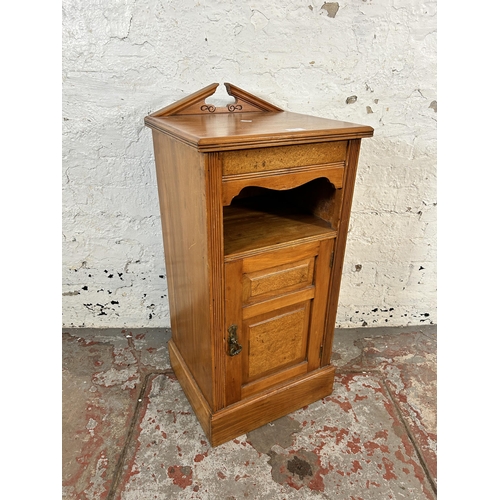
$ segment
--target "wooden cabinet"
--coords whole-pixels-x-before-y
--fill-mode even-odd
[[[172,367],[211,444],[216,446],[330,394],[333,387],[334,368],[330,362],[342,266],[361,139],[374,135],[371,127],[287,112],[231,84],[224,84],[236,101],[225,108],[215,108],[204,101],[214,93],[219,84],[213,84],[146,117],[144,122],[152,129],[166,263],[172,334],[169,346]]]

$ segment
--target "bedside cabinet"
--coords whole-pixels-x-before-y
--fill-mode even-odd
[[[224,84],[235,102],[224,108],[217,108],[204,102],[219,86],[215,83],[146,117],[145,124],[152,129],[166,265],[172,336],[168,344],[172,367],[210,443],[216,446],[329,395],[333,388],[334,368],[330,363],[343,260],[361,139],[374,135],[371,127],[283,111],[275,106],[231,84]]]

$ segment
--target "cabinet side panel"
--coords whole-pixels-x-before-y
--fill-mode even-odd
[[[347,158],[343,184],[342,203],[340,209],[337,241],[336,239],[335,248],[330,289],[328,310],[326,322],[326,329],[325,342],[321,362],[322,366],[328,365],[330,361],[339,296],[346,243],[356,176],[361,139],[355,139],[349,141],[347,153]]]
[[[172,139],[163,133],[153,130],[153,137],[162,226],[172,330],[172,337],[189,370],[209,404],[213,407],[213,396],[210,297],[210,288],[207,239],[208,229],[206,209],[206,182],[204,157],[193,148]]]

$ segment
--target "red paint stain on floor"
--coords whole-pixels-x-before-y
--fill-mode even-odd
[[[347,413],[352,410],[352,406],[350,402],[348,401],[342,401],[336,398],[330,396],[330,397],[325,398],[326,401],[330,401],[337,404],[339,407]]]
[[[368,456],[373,456],[374,452],[378,449],[383,453],[389,453],[390,451],[387,445],[382,445],[373,441],[369,441],[363,444]]]
[[[319,491],[324,492],[325,487],[323,479],[322,471],[320,470],[316,472],[316,473],[308,484],[309,489],[313,490],[314,491]],[[327,472],[326,470],[323,474]]]
[[[382,459],[385,468],[385,472],[383,476],[384,479],[389,480],[393,479],[397,479],[397,477],[394,473],[394,465],[388,458],[384,457]]]
[[[192,478],[193,472],[190,466],[180,466],[176,465],[174,466],[169,466],[167,470],[168,477],[172,479],[174,484],[178,486],[183,489],[192,484]]]
[[[360,443],[360,438],[358,437],[353,437],[352,440],[347,443],[347,446],[351,453],[355,454],[360,453],[362,449]]]
[[[357,471],[362,470],[362,467],[359,461],[358,460],[354,460],[352,463],[353,466],[351,470],[352,473],[356,473]]]
[[[206,458],[208,454],[208,451],[203,454],[197,454],[194,459],[195,462],[200,462],[204,460],[204,458]]]
[[[349,434],[349,431],[346,429],[341,429],[337,432],[336,437],[336,445],[339,445],[342,440],[343,442],[343,438]]]
[[[358,394],[356,394],[354,400],[356,402],[368,399],[368,396],[364,395],[362,396]]]

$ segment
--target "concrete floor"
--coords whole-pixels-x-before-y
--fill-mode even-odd
[[[328,397],[216,448],[210,447],[171,369],[166,346],[168,335],[164,330],[99,330],[91,329],[63,330],[63,440],[62,461],[63,499],[149,500],[156,499],[338,499],[343,500],[436,499],[436,327],[421,328],[336,330],[333,361],[337,368],[333,393]]]

